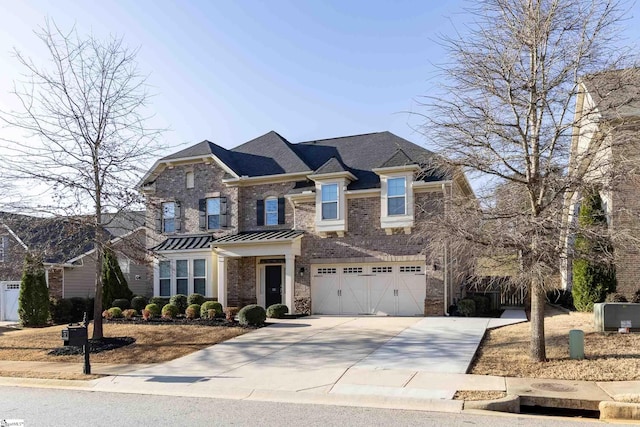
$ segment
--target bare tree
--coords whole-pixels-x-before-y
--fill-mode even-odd
[[[577,127],[573,112],[582,76],[625,65],[627,59],[616,47],[619,23],[623,13],[619,2],[607,0],[481,0],[470,9],[476,20],[464,35],[442,39],[449,55],[448,60],[441,68],[444,83],[422,103],[426,108],[424,132],[435,151],[441,155],[442,167],[469,172],[479,182],[478,201],[454,198],[447,207],[447,219],[433,224],[450,245],[479,253],[494,254],[516,265],[516,279],[528,286],[531,298],[531,337],[530,356],[533,361],[546,361],[544,326],[545,287],[558,280],[560,259],[567,254],[562,240],[566,229],[567,200],[583,186],[593,172],[592,159],[600,155],[592,149],[578,156],[571,155],[572,134]]]
[[[25,139],[20,141],[4,139],[3,146],[14,177],[22,186],[30,184],[43,186],[52,200],[40,203],[38,210],[65,216],[73,215],[77,220],[89,221],[93,229],[92,238],[96,253],[94,326],[93,339],[102,339],[102,252],[109,239],[105,229],[117,214],[138,205],[140,196],[134,188],[149,159],[156,155],[159,147],[155,142],[161,130],[146,127],[146,109],[150,96],[145,77],[138,72],[136,60],[137,51],[126,47],[121,38],[112,37],[107,40],[100,40],[92,36],[81,37],[75,29],[64,33],[51,21],[47,20],[45,24],[36,34],[48,49],[48,63],[40,64],[16,51],[16,58],[25,70],[26,80],[14,84],[14,91],[20,106],[17,111],[3,112],[0,117],[5,123],[21,131]]]

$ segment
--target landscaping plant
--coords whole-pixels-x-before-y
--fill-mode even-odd
[[[187,300],[187,304],[189,305],[196,304],[201,306],[205,301],[206,301],[204,296],[198,293],[193,293],[188,296]]]
[[[129,289],[128,284],[120,268],[117,258],[111,249],[106,248],[103,253],[102,278],[102,300],[103,308],[107,308],[112,306],[115,299],[125,299],[128,305],[133,295],[132,291]]]
[[[118,307],[123,310],[125,310],[131,308],[131,307],[130,303],[128,299],[120,298],[116,299],[112,302],[112,307]]]
[[[273,304],[267,308],[266,314],[268,318],[275,318],[279,319],[284,317],[289,311],[288,307],[286,305],[282,304]]]
[[[21,324],[28,327],[42,326],[46,324],[49,318],[49,294],[46,279],[44,266],[41,259],[29,253],[27,253],[25,260],[18,301],[18,312]]]
[[[223,308],[221,304],[216,301],[205,301],[201,306],[201,317],[204,318],[213,318],[218,314],[222,314],[223,312]],[[214,310],[214,316],[210,316],[209,310]]]
[[[169,303],[171,304],[166,304],[162,309],[162,316],[163,318],[172,319],[176,317],[179,313],[179,311],[178,307],[174,304]]]
[[[182,294],[176,294],[170,298],[169,303],[175,305],[178,309],[180,314],[184,314],[186,309],[188,306],[187,296]]]
[[[189,319],[195,319],[200,317],[201,307],[199,304],[190,304],[185,311],[186,317]]]
[[[131,308],[136,310],[140,312],[146,307],[147,303],[147,299],[143,296],[134,296],[131,301]]]
[[[154,303],[149,303],[145,308],[149,313],[151,318],[152,317],[157,317],[161,314],[161,310],[159,306],[158,305]]]
[[[255,304],[251,304],[244,307],[238,312],[238,320],[241,325],[248,326],[259,326],[263,325],[266,319],[266,312],[264,308],[260,306]]]

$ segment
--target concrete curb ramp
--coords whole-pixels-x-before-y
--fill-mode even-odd
[[[520,397],[516,395],[508,395],[502,398],[491,400],[469,401],[464,401],[463,409],[468,410],[472,409],[477,410],[484,410],[513,413],[520,413]]]

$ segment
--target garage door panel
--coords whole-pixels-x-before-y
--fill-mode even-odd
[[[391,273],[387,275],[380,275],[372,276],[370,284],[370,314],[385,315],[396,315],[396,306],[394,281],[394,277]]]
[[[409,316],[424,315],[424,301],[426,297],[426,276],[422,274],[399,274],[397,282],[398,290],[398,315]]]
[[[312,312],[320,314],[340,314],[339,278],[339,276],[335,268],[321,271],[329,273],[323,274],[318,274],[313,277],[312,290]]]
[[[367,284],[368,278],[357,273],[347,273],[342,275],[341,298],[341,310],[343,314],[363,314],[368,313],[367,300]]]

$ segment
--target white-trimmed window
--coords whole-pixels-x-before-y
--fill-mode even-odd
[[[220,204],[220,198],[210,198],[206,200],[206,211],[207,225],[207,229],[220,229],[220,211],[221,213]]]
[[[159,296],[165,297],[171,295],[171,264],[169,260],[165,261],[159,261]]]
[[[168,233],[172,233],[176,231],[175,222],[175,210],[176,206],[175,202],[163,202],[162,205],[162,232]]]
[[[176,260],[176,293],[179,294],[188,295],[189,293],[188,278],[189,274],[189,270],[188,266],[189,264],[188,260]]]
[[[338,219],[338,184],[334,183],[332,184],[322,184],[321,189],[321,198],[322,202],[321,211],[321,220],[329,220]]]
[[[206,295],[206,259],[193,259],[193,292],[198,293],[202,295]]]
[[[264,201],[265,209],[265,225],[278,225],[279,221],[278,220],[278,199],[275,197],[269,197]]]
[[[398,215],[406,215],[406,177],[399,177],[397,178],[389,178],[387,184],[387,212],[389,216]]]

